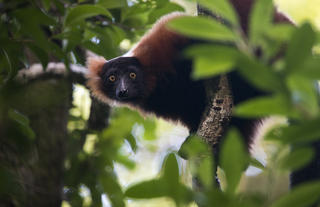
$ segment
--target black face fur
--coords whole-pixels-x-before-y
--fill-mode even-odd
[[[102,86],[101,88],[105,95],[111,99],[114,100],[125,103],[132,103],[137,102],[143,97],[143,93],[144,81],[143,72],[141,68],[141,64],[139,62],[137,58],[131,57],[120,57],[107,61],[103,66],[101,76],[102,82]]]

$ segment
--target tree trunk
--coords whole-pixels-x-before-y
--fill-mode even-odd
[[[52,77],[50,78],[41,78],[29,81],[28,83],[21,85],[14,89],[6,101],[7,105],[10,109],[27,116],[30,122],[30,126],[35,134],[34,140],[20,140],[27,143],[30,141],[32,144],[24,146],[28,149],[21,149],[21,143],[12,143],[12,139],[26,139],[26,137],[11,137],[17,135],[11,128],[10,124],[5,124],[4,130],[1,132],[1,140],[0,161],[6,169],[14,178],[18,187],[16,197],[4,197],[0,199],[1,206],[23,206],[28,207],[41,206],[56,207],[61,206],[63,191],[63,167],[65,155],[65,144],[68,137],[67,128],[68,115],[72,99],[72,82],[62,77]]]
[[[197,134],[198,135],[203,138],[205,142],[209,144],[213,149],[215,155],[218,151],[218,144],[220,143],[221,139],[224,134],[225,130],[229,123],[231,118],[232,112],[233,101],[231,91],[228,80],[226,75],[222,75],[215,78],[206,81],[205,84],[206,88],[206,92],[208,97],[206,109],[201,122],[198,129]]]
[[[214,179],[219,187],[219,182],[216,176],[217,165],[219,160],[219,145],[223,136],[224,136],[227,128],[230,122],[232,114],[233,102],[233,98],[231,88],[227,75],[220,75],[205,81],[205,85],[207,97],[207,102],[205,110],[200,124],[197,131],[197,135],[205,142],[209,145],[212,150],[213,156],[214,165],[213,171]],[[222,21],[219,17],[213,14],[197,4],[198,15],[203,15],[210,16],[217,19]],[[197,177],[193,177],[193,187],[198,191],[202,191],[202,185],[199,181]],[[200,206],[202,204],[197,204]]]

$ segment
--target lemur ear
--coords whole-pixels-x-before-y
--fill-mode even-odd
[[[103,66],[106,62],[106,59],[100,56],[96,56],[94,57],[88,57],[87,62],[87,68],[88,68],[90,73],[96,75],[98,75],[101,71]]]

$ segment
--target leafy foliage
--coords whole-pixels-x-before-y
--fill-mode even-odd
[[[235,112],[237,116],[248,117],[257,117],[279,115],[289,117],[295,124],[276,128],[267,135],[268,139],[276,141],[279,146],[274,154],[275,160],[274,166],[264,166],[263,171],[272,167],[280,171],[299,169],[308,163],[314,154],[310,148],[303,147],[285,151],[290,146],[300,144],[308,144],[320,138],[319,123],[319,100],[317,88],[320,71],[320,56],[312,51],[319,42],[320,36],[308,22],[298,27],[272,23],[272,5],[270,0],[257,0],[251,15],[248,38],[243,37],[238,18],[232,6],[226,0],[199,0],[201,4],[221,17],[228,24],[223,24],[216,19],[201,17],[183,17],[171,22],[169,26],[182,34],[202,40],[206,43],[189,48],[185,53],[194,59],[194,68],[193,77],[197,79],[207,78],[237,69],[240,74],[258,88],[267,91],[270,95],[253,99],[236,106]],[[268,201],[267,196],[240,193],[238,189],[241,177],[250,160],[236,129],[230,130],[221,150],[220,157],[221,167],[224,173],[227,187],[221,192],[218,187],[213,176],[215,170],[212,154],[206,145],[197,138],[189,142],[183,147],[189,159],[191,171],[203,186],[203,191],[193,190],[181,181],[181,168],[174,152],[169,153],[163,162],[161,171],[157,178],[132,185],[125,189],[120,185],[113,164],[118,163],[132,170],[136,164],[120,149],[127,141],[134,152],[137,148],[137,139],[132,131],[136,123],[144,126],[144,140],[154,140],[156,126],[154,120],[141,118],[138,114],[127,109],[118,109],[113,111],[108,127],[101,132],[93,131],[86,126],[87,118],[70,113],[69,124],[68,151],[65,161],[64,190],[64,199],[72,206],[86,206],[81,190],[85,188],[89,188],[91,200],[89,206],[101,206],[101,196],[106,194],[112,205],[118,207],[125,206],[127,199],[148,199],[165,196],[171,198],[177,206],[185,206],[195,201],[201,206],[242,206],[247,207],[270,206],[274,207],[305,206],[319,201],[320,182],[302,184],[273,202]],[[20,0],[0,0],[0,134],[3,126],[8,127],[14,144],[22,155],[33,145],[37,136],[32,130],[29,119],[18,111],[6,101],[9,93],[15,90],[11,83],[18,71],[38,61],[46,68],[49,61],[63,61],[67,66],[71,63],[85,64],[85,51],[89,50],[108,59],[114,57],[122,52],[120,44],[124,40],[135,41],[153,23],[161,16],[172,11],[183,11],[182,7],[167,0],[130,1],[120,0],[76,1]],[[14,176],[4,167],[0,167],[0,194],[18,198],[20,190]],[[92,145],[90,149],[84,147],[91,139]],[[262,51],[259,57],[255,56],[257,50]]]
[[[273,10],[272,1],[264,0],[258,0],[254,6],[251,14],[248,39],[241,36],[231,39],[235,43],[230,46],[230,34],[239,34],[243,33],[234,19],[234,15],[227,5],[223,6],[219,4],[227,4],[227,0],[222,3],[218,2],[200,1],[203,5],[230,23],[224,30],[219,30],[219,36],[212,35],[208,39],[213,24],[220,24],[219,20],[210,18],[211,24],[196,18],[186,23],[183,19],[174,21],[170,26],[183,34],[205,40],[212,39],[214,43],[203,44],[190,47],[186,54],[193,57],[195,61],[194,68],[194,78],[205,78],[227,72],[236,69],[246,79],[261,90],[268,92],[267,96],[255,98],[239,104],[235,109],[235,115],[245,117],[262,117],[274,115],[280,115],[288,117],[294,124],[273,129],[268,136],[269,140],[273,140],[280,144],[278,150],[274,152],[275,166],[269,166],[280,170],[295,170],[307,165],[315,154],[310,147],[298,147],[301,142],[303,146],[320,138],[317,127],[319,123],[319,101],[317,74],[320,70],[319,55],[314,53],[312,49],[317,45],[315,37],[319,34],[307,23],[295,28],[291,25],[276,24],[272,23]],[[242,196],[237,190],[240,178],[249,161],[243,149],[240,137],[236,131],[231,130],[225,141],[220,154],[220,163],[226,178],[226,188],[224,193],[217,193],[211,188],[209,194],[203,194],[207,201],[196,200],[202,206],[261,206],[267,206],[268,201],[264,197],[260,197],[261,201],[255,200],[253,195]],[[281,197],[269,206],[308,206],[320,201],[316,191],[319,186],[316,182],[313,184],[307,183],[295,188],[289,193]],[[311,76],[307,75],[309,68],[318,72]],[[287,152],[288,146],[296,146]],[[256,50],[260,50],[261,54],[256,56]],[[208,195],[216,199],[210,200]],[[198,29],[201,23],[202,30]]]
[[[50,61],[64,62],[67,67],[72,63],[85,65],[86,57],[85,51],[89,50],[108,59],[119,55],[123,49],[119,44],[124,40],[133,42],[151,26],[158,17],[173,11],[183,11],[182,7],[167,0],[133,1],[120,0],[78,1],[19,0],[9,1],[0,1],[0,102],[0,131],[1,143],[8,143],[13,145],[22,157],[31,152],[36,146],[36,142],[39,138],[30,125],[31,120],[15,108],[10,97],[17,92],[17,87],[12,81],[20,69],[27,68],[33,64],[40,62],[45,69]],[[151,119],[144,119],[138,113],[125,109],[114,110],[109,121],[109,127],[100,132],[89,129],[87,125],[87,118],[83,114],[71,109],[68,125],[67,153],[65,158],[64,189],[64,199],[72,206],[102,206],[102,195],[107,195],[113,206],[125,206],[125,197],[114,170],[114,163],[118,163],[129,169],[133,169],[135,164],[121,148],[128,142],[134,152],[137,148],[138,135],[133,133],[135,125],[144,126],[144,133],[139,134],[140,138],[151,140],[155,139],[155,121]],[[19,206],[24,206],[23,190],[16,181],[18,179],[15,174],[10,173],[10,165],[3,160],[1,155],[0,201],[13,199]],[[82,194],[83,189],[88,189],[90,200],[89,204]]]

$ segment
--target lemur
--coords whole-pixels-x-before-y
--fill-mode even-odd
[[[92,94],[102,101],[114,105],[124,105],[136,109],[144,114],[152,113],[159,117],[184,124],[191,132],[195,132],[200,124],[201,118],[206,106],[206,94],[204,84],[204,80],[194,80],[190,77],[192,70],[192,61],[185,58],[182,54],[183,49],[193,44],[194,40],[170,30],[165,26],[169,21],[186,14],[178,13],[173,13],[163,17],[156,22],[150,31],[145,34],[133,49],[121,56],[107,61],[103,57],[90,58],[88,61],[88,67],[90,71],[88,85],[91,88]],[[265,92],[258,90],[234,71],[228,75],[232,90],[235,105],[243,101],[265,94]],[[317,146],[317,159],[309,166],[302,170],[292,174],[292,184],[294,185],[304,181],[320,178],[320,144],[316,142]],[[251,119],[239,118],[233,117],[230,124],[238,128],[248,145],[250,145],[253,135],[257,129],[256,119]],[[240,18],[241,27],[246,34],[248,30],[248,17],[254,0],[230,0]],[[291,23],[289,19],[281,13],[275,11],[274,22]]]

